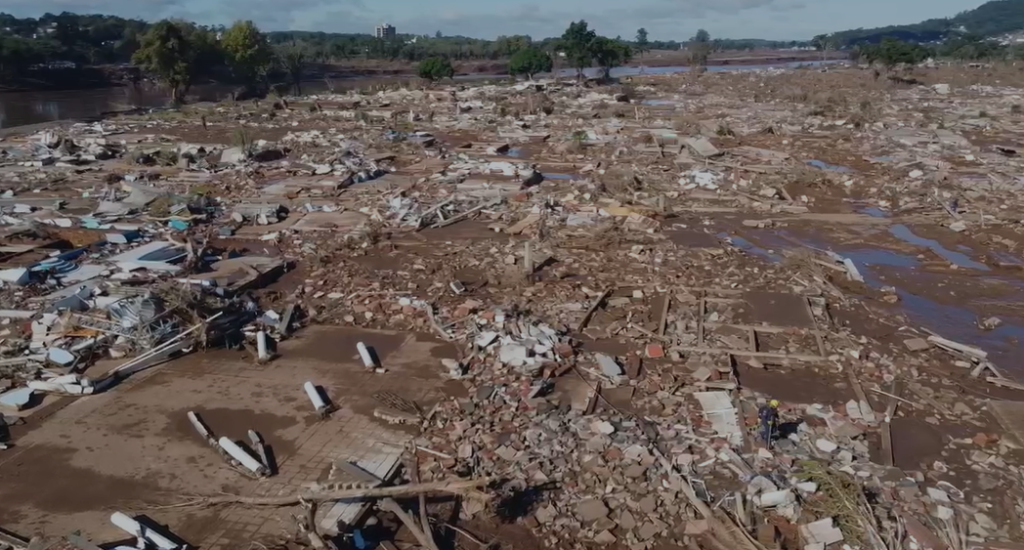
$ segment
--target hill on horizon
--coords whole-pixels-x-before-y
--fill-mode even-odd
[[[1024,0],[992,0],[972,10],[962,12],[952,17],[926,20],[916,24],[888,26],[868,29],[861,28],[832,33],[839,47],[868,43],[877,43],[887,36],[905,41],[926,43],[940,41],[952,33],[962,31],[983,37],[993,37],[1024,29]]]

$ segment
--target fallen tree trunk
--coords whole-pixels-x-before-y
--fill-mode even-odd
[[[305,490],[293,495],[274,497],[247,497],[239,495],[228,495],[212,497],[203,497],[182,505],[198,505],[243,504],[253,506],[285,506],[298,505],[301,501],[324,502],[342,500],[368,499],[411,496],[427,493],[445,493],[460,494],[492,482],[494,478],[481,478],[468,480],[443,481],[387,487],[353,488],[330,491],[315,491]],[[471,494],[480,492],[472,491]]]

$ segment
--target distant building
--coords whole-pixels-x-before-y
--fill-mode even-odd
[[[383,23],[382,25],[375,27],[375,37],[379,39],[391,39],[396,37],[397,32],[395,27],[387,23]]]

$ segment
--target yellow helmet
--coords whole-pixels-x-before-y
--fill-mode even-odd
[[[779,402],[778,400],[773,399],[769,401],[769,405],[774,408],[778,408],[780,403]]]

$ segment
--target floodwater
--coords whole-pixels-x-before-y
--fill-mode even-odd
[[[838,165],[834,165],[818,160],[809,160],[805,162],[809,165],[822,170],[843,173],[851,173],[854,171],[848,167]]]
[[[891,227],[889,231],[892,235],[908,243],[929,248],[937,254],[957,266],[985,271],[989,271],[991,269],[984,264],[972,260],[965,254],[947,249],[937,241],[923,238],[915,234],[906,225],[898,224]]]
[[[903,286],[906,281],[914,280],[923,288],[938,288],[942,281],[933,275],[920,270],[921,264],[913,255],[878,247],[836,246],[828,241],[828,237],[796,237],[783,230],[750,230],[747,236],[754,241],[775,248],[786,248],[781,243],[785,240],[791,241],[789,249],[798,244],[821,250],[831,249],[854,262],[870,287],[877,289],[893,285],[900,299],[897,305],[912,322],[935,331],[945,337],[987,350],[996,365],[1012,376],[1024,379],[1024,370],[1016,362],[1020,343],[1024,341],[1024,319],[1003,317],[1004,324],[992,331],[981,330],[975,323],[991,298],[967,298],[959,304],[942,303],[920,292],[914,292]],[[952,263],[972,270],[991,271],[988,266],[972,260],[965,254],[952,251],[936,241],[918,236],[906,226],[897,225],[889,229],[891,234],[902,241],[928,248]],[[957,279],[966,284],[968,280],[980,286],[992,283],[1016,288],[1011,295],[993,299],[997,301],[1018,302],[1024,295],[1024,283],[1018,280],[979,274],[971,279]],[[777,263],[781,258],[747,239],[730,235],[733,245],[755,256]],[[895,276],[882,277],[882,269]]]
[[[164,107],[168,101],[167,91],[157,87],[119,87],[87,90],[0,93],[0,128],[4,128],[62,120],[92,119],[109,113],[137,108]],[[335,79],[332,83],[335,92],[367,87],[378,84],[399,84],[417,79],[407,76],[389,77],[364,77]],[[611,75],[615,77],[637,76],[642,73],[646,75],[674,74],[688,71],[689,67],[621,67],[612,70]],[[219,101],[227,98],[235,87],[220,85],[193,87],[190,94],[200,101]],[[769,65],[708,67],[709,72],[761,70],[771,68],[793,68],[803,66],[820,66],[822,61],[780,63]],[[323,93],[329,91],[325,81],[319,80],[303,83],[303,92],[307,94]],[[501,75],[471,75],[455,77],[461,81],[501,79]],[[575,74],[572,70],[561,71],[560,76],[571,77]],[[586,74],[593,77],[598,75],[598,69],[587,69]]]

